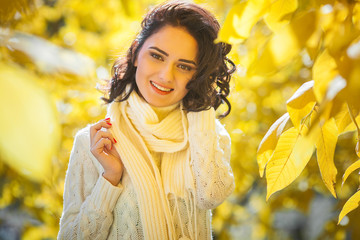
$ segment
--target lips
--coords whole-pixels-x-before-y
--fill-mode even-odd
[[[173,91],[175,89],[169,88],[168,88],[161,86],[158,84],[152,81],[150,81],[151,85],[155,91],[159,93],[165,95],[163,94],[167,94]]]

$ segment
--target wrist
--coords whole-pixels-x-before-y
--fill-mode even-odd
[[[113,185],[116,186],[120,183],[122,175],[122,173],[118,174],[120,173],[113,173],[109,171],[104,171],[102,175],[103,177]]]

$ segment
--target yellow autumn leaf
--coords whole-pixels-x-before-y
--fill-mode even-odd
[[[15,32],[8,35],[6,45],[11,48],[21,52],[27,56],[36,66],[39,70],[45,73],[50,74],[64,73],[77,75],[87,77],[92,75],[95,65],[92,59],[84,55],[74,51],[64,48],[58,46],[45,39],[30,34],[19,32]],[[52,56],[57,56],[56,58]]]
[[[332,101],[347,85],[347,81],[340,75],[336,75],[329,83],[327,87],[325,98],[326,101]]]
[[[15,0],[13,1],[1,1],[1,8],[2,10],[0,16],[0,24],[1,26],[10,25],[9,23],[11,23],[16,20],[23,15],[22,17],[23,17],[29,14],[34,10],[36,5],[35,1],[31,0],[27,1],[19,0]]]
[[[271,126],[259,145],[257,153],[257,161],[258,161],[260,177],[263,177],[264,170],[267,163],[271,157],[273,153],[276,146],[278,140],[285,126],[289,119],[289,115],[290,114],[286,113],[282,116]]]
[[[360,157],[360,133],[359,120],[357,120],[357,116],[358,114],[360,118],[359,111],[359,107],[357,105],[355,106],[351,104],[347,104],[348,109],[350,117],[351,117],[352,122],[355,126],[357,131],[357,143],[355,149],[355,151],[358,157]]]
[[[332,108],[330,113],[330,117],[334,117],[337,126],[340,134],[348,132],[357,130],[356,125],[355,127],[355,122],[359,123],[360,121],[360,109],[357,107],[355,107],[351,104],[350,105],[354,107],[352,107],[351,108],[352,114],[355,120],[354,123],[348,107],[349,103],[343,101],[342,96],[338,96],[328,104],[332,104]]]
[[[357,191],[344,205],[342,210],[341,211],[339,215],[338,224],[340,223],[344,216],[345,216],[351,211],[358,207],[360,202],[360,191]]]
[[[295,14],[293,14],[291,18],[290,25],[292,29],[295,33],[301,46],[304,47],[309,38],[312,36],[313,32],[317,30],[317,17],[316,12],[311,9],[298,9]]]
[[[340,134],[353,131],[356,131],[356,127],[354,123],[355,122],[352,122],[350,117],[348,113],[342,113],[345,115],[342,117],[347,118],[342,120],[340,119],[336,119],[339,131]],[[356,122],[360,122],[360,115],[356,118]],[[341,132],[340,129],[343,129]],[[342,122],[339,122],[340,121]],[[341,128],[342,127],[344,128]]]
[[[250,63],[246,74],[247,74],[248,77],[257,76],[267,76],[273,74],[277,71],[278,67],[275,62],[272,52],[269,46],[269,42],[267,42],[265,46],[263,51],[261,51],[259,55],[251,60],[254,60]]]
[[[350,174],[357,169],[360,168],[360,160],[359,160],[355,162],[348,167],[345,172],[342,178],[342,185],[344,184]]]
[[[318,102],[322,102],[322,101],[326,94],[328,87],[329,84],[338,74],[337,66],[335,61],[331,55],[329,54],[328,50],[324,50],[317,58],[314,64],[312,72],[313,73],[314,85],[314,93],[316,98]]]
[[[345,103],[343,103],[341,107],[341,108],[338,113],[334,116],[335,120],[339,133],[340,134],[344,133],[347,128],[348,130],[348,126],[352,123],[351,118],[348,111],[347,104]]]
[[[336,77],[329,82],[323,101],[317,106],[319,106],[316,111],[316,117],[311,119],[311,124],[315,126],[318,126],[318,124],[322,124],[329,119],[336,116],[337,114],[341,109],[341,103],[343,103],[344,102],[338,99],[341,99],[340,95],[344,93],[340,91],[342,91],[346,86],[346,80],[344,79],[339,75],[336,76]],[[313,127],[310,128],[311,132],[312,132]],[[341,94],[338,93],[341,92]]]
[[[332,27],[335,22],[336,18],[334,9],[328,5],[328,9],[327,7],[323,7],[320,11],[317,12],[318,15],[317,20],[318,18],[318,23],[317,23],[322,31],[327,32]]]
[[[360,4],[358,1],[354,6],[353,8],[352,21],[354,24],[355,25],[359,28],[360,28]]]
[[[348,86],[345,92],[346,98],[347,101],[352,104],[357,106],[358,110],[360,108],[359,104],[360,100],[359,96],[360,88],[360,83],[359,79],[360,73],[360,50],[359,51],[359,59],[355,61],[355,59],[352,63],[352,67],[349,74],[348,79]],[[360,48],[360,40],[358,46]]]
[[[298,42],[297,37],[290,26],[285,26],[284,28],[277,32],[273,34],[271,38],[260,54],[258,58],[254,59],[253,63],[249,67],[247,74],[248,76],[257,75],[264,75],[264,76],[275,73],[279,69],[283,67],[291,61],[294,57],[298,56],[300,50]]]
[[[288,14],[293,12],[297,9],[298,5],[298,1],[296,0],[278,0],[271,4],[270,9],[268,13],[265,17],[264,19],[266,23],[271,30],[275,32],[281,29],[285,25],[289,23],[289,20],[283,18]]]
[[[338,54],[350,45],[353,40],[359,37],[360,30],[354,27],[348,14],[348,10],[342,9],[346,11],[340,10],[336,20],[332,22],[331,26],[324,36],[323,43],[323,47],[324,47],[334,54]]]
[[[314,107],[316,103],[315,95],[314,95],[313,91],[313,87],[314,81],[310,81],[305,83],[293,94],[293,95],[287,102],[287,109],[290,116],[290,118],[295,127],[299,128],[301,123],[302,119],[309,114]]]
[[[304,124],[301,130],[301,135],[297,128],[293,127],[284,132],[280,137],[276,147],[273,154],[266,167],[267,191],[267,195],[266,199],[268,200],[271,195],[276,192],[284,188],[294,181],[298,177],[305,167],[310,159],[314,150],[314,145],[309,143],[303,136],[306,133],[307,129]]]
[[[2,160],[14,169],[33,180],[40,181],[49,176],[52,157],[54,154],[60,142],[60,129],[55,110],[47,93],[35,84],[36,78],[35,76],[16,67],[10,65],[0,64],[0,94],[1,102],[0,107],[1,111],[0,118],[0,148],[2,155]]]
[[[311,36],[305,41],[306,49],[311,59],[314,59],[318,53],[318,47],[321,42],[321,39],[323,32],[320,28],[315,29],[317,30],[311,31]]]
[[[269,46],[276,64],[281,66],[282,65],[286,63],[294,57],[299,53],[299,46],[296,35],[295,35],[290,26],[286,26],[280,31],[275,34],[274,35],[271,39],[269,43]]]
[[[315,28],[314,23],[316,16],[312,10],[304,13],[298,14],[292,19],[290,23],[269,36],[269,40],[263,49],[257,50],[258,57],[253,59],[253,62],[249,65],[247,73],[248,76],[257,75],[268,76],[280,71],[287,65],[292,64],[292,60],[297,58],[301,53],[301,51],[307,40],[311,35]]]
[[[245,1],[242,1],[234,5],[228,14],[224,23],[223,27],[221,28],[216,42],[221,42],[219,41],[227,42],[231,44],[237,44],[248,38],[250,34],[251,30],[256,23],[262,18],[270,3],[270,0],[249,0]]]
[[[309,55],[311,59],[315,59],[318,54],[318,45],[322,43],[320,42],[322,31],[318,27],[316,23],[317,19],[316,11],[310,10],[311,9],[304,11],[300,10],[296,12],[290,22],[290,26],[296,37],[301,50],[305,50],[306,46],[306,51]]]
[[[334,118],[330,118],[321,126],[321,130],[316,142],[317,154],[317,160],[322,178],[326,186],[336,199],[336,194],[334,186],[336,182],[336,178],[337,170],[334,163],[334,154],[337,141],[338,137],[338,131],[335,120]]]

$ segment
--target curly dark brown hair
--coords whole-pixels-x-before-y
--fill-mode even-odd
[[[186,87],[189,91],[183,99],[183,105],[186,110],[195,112],[205,110],[211,107],[218,108],[222,103],[226,103],[228,110],[221,117],[227,116],[231,109],[231,105],[227,99],[230,91],[229,86],[231,75],[236,69],[234,63],[225,56],[231,51],[231,45],[221,42],[215,44],[214,41],[217,37],[220,27],[219,23],[213,15],[203,8],[193,3],[178,1],[171,1],[156,7],[146,15],[141,24],[142,29],[133,42],[128,50],[126,58],[120,58],[116,60],[112,68],[112,78],[110,83],[109,98],[102,98],[106,103],[110,103],[116,99],[116,101],[122,101],[126,100],[134,88],[140,96],[141,95],[136,85],[135,78],[136,68],[134,64],[136,57],[144,43],[151,35],[157,32],[166,25],[177,27],[183,27],[196,39],[198,46],[197,63],[198,63],[196,71],[191,80]],[[125,92],[126,87],[129,83],[131,87],[129,92]]]

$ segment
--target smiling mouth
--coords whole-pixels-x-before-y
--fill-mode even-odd
[[[164,92],[170,92],[174,90],[175,89],[167,88],[163,87],[159,85],[152,81],[150,81],[151,85],[155,87],[157,89]]]

